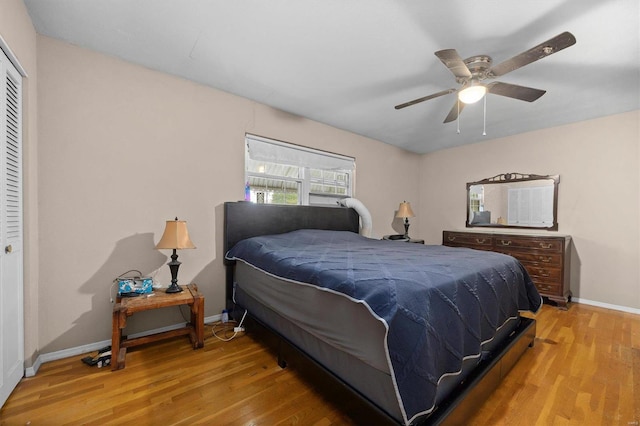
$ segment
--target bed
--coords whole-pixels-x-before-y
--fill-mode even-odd
[[[245,312],[322,367],[329,375],[397,424],[436,424],[461,422],[487,396],[535,338],[535,320],[519,316],[519,310],[537,311],[542,301],[523,267],[515,259],[498,253],[370,239],[358,235],[359,217],[352,208],[262,205],[244,202],[225,202],[224,246],[227,269],[227,295],[229,307],[235,312]]]

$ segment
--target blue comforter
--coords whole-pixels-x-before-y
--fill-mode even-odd
[[[347,231],[300,230],[284,234],[249,238],[238,243],[226,254],[227,259],[243,261],[274,275],[324,288],[363,301],[387,326],[386,345],[405,423],[434,409],[437,384],[443,374],[460,372],[463,359],[480,356],[482,343],[491,340],[499,328],[509,319],[517,316],[519,310],[537,311],[542,303],[541,298],[523,266],[513,257],[497,253],[465,249],[368,239]]]

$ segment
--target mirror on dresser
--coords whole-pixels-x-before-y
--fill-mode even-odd
[[[467,204],[466,223],[467,227],[529,228],[545,230],[558,230],[557,207],[559,175],[541,175],[514,173],[505,173],[479,181],[467,183]]]

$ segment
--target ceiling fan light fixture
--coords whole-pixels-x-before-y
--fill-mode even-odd
[[[466,104],[472,104],[477,102],[482,99],[485,95],[487,91],[486,86],[479,84],[472,84],[472,85],[462,90],[458,94],[458,99],[462,102]]]

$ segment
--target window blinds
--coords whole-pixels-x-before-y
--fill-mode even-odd
[[[351,171],[355,170],[355,159],[351,157],[341,155],[294,145],[281,143],[277,141],[265,139],[258,136],[246,134],[246,139],[249,158],[253,160],[292,165],[294,166],[305,167],[311,166],[315,168],[326,170],[347,171]]]

